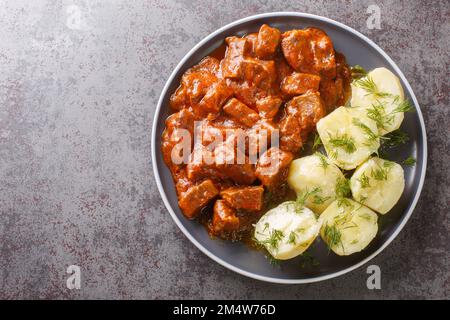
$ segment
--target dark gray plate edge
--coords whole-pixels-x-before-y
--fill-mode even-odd
[[[160,95],[153,120],[151,142],[152,164],[155,178],[159,192],[164,203],[172,218],[183,233],[195,246],[210,258],[225,267],[235,272],[248,277],[259,280],[273,283],[286,284],[298,284],[318,282],[343,275],[360,267],[368,262],[385,249],[397,236],[406,224],[413,212],[420,196],[423,186],[426,172],[428,152],[425,126],[421,110],[416,97],[409,83],[394,61],[377,45],[370,39],[354,29],[334,20],[313,14],[293,12],[273,12],[250,16],[233,22],[224,26],[210,34],[203,39],[188,52],[178,64],[168,79]],[[181,222],[173,210],[164,192],[157,166],[156,155],[156,132],[158,120],[162,106],[163,99],[168,89],[170,84],[179,70],[194,52],[206,42],[217,34],[238,24],[262,18],[273,17],[277,16],[289,16],[293,17],[314,19],[328,23],[349,31],[367,43],[380,53],[392,66],[403,82],[411,96],[417,112],[421,126],[423,151],[421,160],[422,168],[420,176],[420,180],[413,199],[406,214],[397,228],[383,245],[379,249],[363,260],[350,267],[340,271],[326,275],[307,279],[284,279],[262,276],[238,268],[224,261],[209,251],[191,235]]]

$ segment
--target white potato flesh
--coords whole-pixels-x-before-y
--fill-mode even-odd
[[[346,256],[361,251],[369,245],[376,235],[378,230],[378,219],[377,214],[365,206],[350,199],[346,198],[335,201],[324,211],[320,217],[322,221],[322,225],[320,233],[321,237],[333,252],[340,256]]]
[[[352,94],[351,103],[351,107],[358,107],[370,110],[376,108],[379,115],[378,129],[380,134],[383,135],[399,128],[404,118],[404,112],[396,112],[394,111],[404,99],[404,92],[402,86],[398,77],[394,75],[391,71],[385,68],[376,68],[368,73],[368,75],[357,81],[354,81],[351,85]],[[361,83],[368,80],[373,81],[377,92],[381,93],[381,95],[367,90]]]
[[[404,173],[403,169],[399,164],[376,157],[373,157],[358,167],[355,171],[350,180],[350,187],[355,200],[382,214],[386,214],[397,203],[401,196],[405,186]]]
[[[322,213],[335,198],[336,196],[335,190],[337,181],[340,179],[344,179],[344,176],[339,168],[334,164],[324,155],[315,154],[294,160],[290,166],[287,181],[290,187],[299,195],[316,190],[312,195],[306,198],[305,205],[317,214]]]
[[[357,108],[339,107],[317,123],[317,130],[330,160],[342,169],[349,170],[353,169],[366,160],[373,153],[377,151],[380,145],[376,122],[368,118],[364,109]]]
[[[272,209],[262,216],[256,225],[254,235],[256,239],[260,244],[264,245],[268,252],[276,259],[285,260],[293,258],[303,253],[308,248],[318,235],[320,228],[320,222],[312,211],[305,207],[299,209],[295,201],[287,201]]]

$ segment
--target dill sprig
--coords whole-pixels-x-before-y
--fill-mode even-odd
[[[348,197],[351,193],[350,184],[349,180],[344,177],[345,178],[339,178],[336,183],[335,190],[336,196],[339,198],[343,198]]]
[[[383,140],[382,141],[383,146],[386,147],[393,148],[391,147],[396,147],[402,144],[404,144],[409,140],[409,136],[407,134],[400,130],[395,130],[385,135]]]
[[[361,178],[357,180],[360,182],[361,186],[361,188],[366,188],[370,187],[370,179],[364,172],[361,176]]]
[[[413,105],[408,101],[410,100],[403,100],[403,101],[399,103],[397,107],[391,112],[393,113],[408,112],[412,112],[416,110],[415,109]]]
[[[283,236],[284,236],[282,231],[276,229],[272,229],[272,230],[268,238],[264,240],[259,240],[259,241],[255,239],[259,245],[269,245],[271,248],[276,249],[278,248],[278,243],[282,240]]]
[[[370,94],[376,97],[383,98],[391,96],[391,94],[384,92],[380,92],[376,84],[372,78],[373,77],[367,76],[355,81],[355,85],[365,90],[368,93],[365,95],[370,95]]]
[[[374,170],[373,168],[371,171],[371,176],[375,179],[380,181],[387,180],[388,178],[389,169],[394,165],[394,163],[389,161],[385,161],[383,164],[383,167],[378,166],[378,168]]]
[[[288,242],[290,244],[296,245],[296,240],[297,234],[293,231],[291,231],[289,235]]]
[[[361,78],[366,76],[367,75],[367,71],[361,66],[359,65],[355,65],[350,68],[352,77],[352,79],[357,80]]]
[[[410,156],[401,163],[408,166],[414,166],[416,162],[416,159],[414,157]]]
[[[344,135],[332,137],[330,136],[329,142],[333,147],[342,149],[347,153],[352,153],[356,151],[356,148],[354,140],[346,134],[344,134]]]
[[[366,135],[371,143],[376,142],[380,136],[372,131],[369,127],[358,119],[357,118],[353,118],[352,122],[353,124],[354,125],[360,128]]]
[[[315,133],[313,145],[312,147],[313,151],[317,150],[317,148],[319,148],[322,144],[323,146],[323,144],[320,137],[318,133]]]
[[[320,163],[320,165],[325,171],[329,165],[329,163],[325,155],[319,152],[315,152],[314,154],[319,157]]]
[[[341,239],[342,235],[340,231],[336,226],[337,225],[328,226],[330,225],[326,224],[324,230],[324,235],[329,248],[331,249],[340,245],[342,246],[342,242]]]
[[[317,194],[322,191],[320,187],[317,187],[310,191],[307,190],[307,189],[303,192],[302,192],[297,196],[296,203],[296,207],[297,211],[301,211],[305,205],[305,204],[307,200],[310,196],[318,196]]]

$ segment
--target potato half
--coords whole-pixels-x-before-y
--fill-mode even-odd
[[[404,173],[403,169],[399,164],[376,157],[373,157],[358,167],[355,171],[350,180],[350,186],[354,199],[359,202],[382,214],[387,213],[399,200],[405,186]]]
[[[318,153],[316,154],[300,158],[293,161],[290,166],[287,180],[290,187],[299,195],[300,195],[310,192],[310,196],[306,197],[305,205],[317,214],[322,213],[335,198],[336,194],[335,192],[337,181],[340,179],[344,179],[344,176],[339,168],[324,155]]]
[[[370,209],[348,198],[335,200],[319,217],[322,221],[322,225],[320,233],[322,238],[332,251],[341,256],[346,256],[363,250],[373,240],[377,233],[378,229],[377,219],[378,220],[377,214]]]
[[[254,236],[257,241],[264,246],[267,250],[274,258],[282,260],[290,259],[303,253],[308,248],[318,235],[320,228],[320,223],[313,212],[309,209],[305,207],[299,208],[296,202],[292,201],[288,201],[283,203],[276,207],[270,210],[264,215],[260,219],[256,225]]]
[[[340,167],[346,170],[350,170],[355,168],[369,157],[373,153],[377,151],[380,145],[379,141],[378,130],[375,121],[368,118],[364,109],[357,108],[339,107],[317,123],[317,130],[330,160]]]
[[[357,107],[364,108],[373,119],[377,119],[377,124],[380,134],[383,135],[399,128],[404,118],[404,112],[397,112],[399,106],[404,100],[404,92],[402,86],[398,77],[394,75],[391,71],[385,68],[376,68],[369,72],[367,76],[355,81],[351,85],[352,94],[351,103],[351,107]]]

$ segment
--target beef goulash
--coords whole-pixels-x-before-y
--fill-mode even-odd
[[[173,112],[166,120],[166,126],[162,138],[162,154],[175,182],[180,208],[187,219],[197,219],[206,226],[211,236],[232,240],[244,239],[251,231],[255,222],[272,206],[286,200],[289,196],[286,186],[287,172],[292,160],[299,157],[301,149],[311,133],[316,131],[316,124],[319,120],[338,106],[344,105],[349,96],[351,73],[343,55],[335,51],[332,41],[324,31],[316,28],[309,28],[283,32],[264,24],[260,27],[259,32],[240,37],[232,36],[226,38],[224,46],[186,71],[181,78],[180,85],[170,97],[170,107]],[[183,138],[182,132],[188,132],[194,137],[195,121],[202,121],[198,129],[202,137],[201,143],[191,140],[191,153],[180,157],[185,161],[173,161],[172,156],[175,147]],[[245,150],[238,149],[236,142],[238,135],[226,135],[230,132],[245,132]],[[279,131],[279,146],[271,146],[270,136]],[[210,144],[217,135],[222,136],[222,143]],[[244,159],[244,163],[234,161],[237,157]]]

